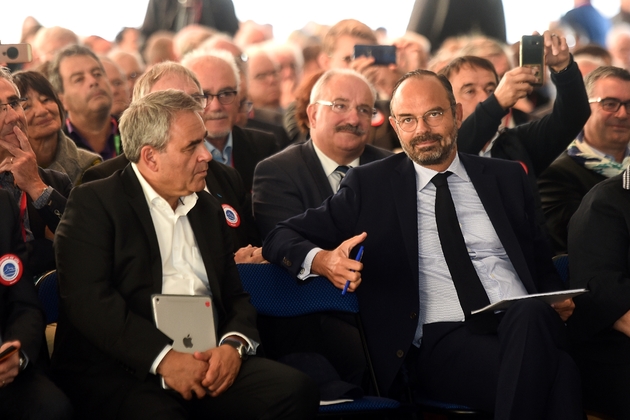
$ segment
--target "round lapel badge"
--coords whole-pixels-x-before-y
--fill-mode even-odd
[[[231,227],[235,228],[239,226],[240,226],[240,217],[236,211],[233,207],[227,204],[222,204],[222,208],[226,219],[226,223]]]
[[[23,266],[22,262],[19,257],[13,254],[6,254],[0,258],[0,283],[6,286],[10,286],[14,284],[19,281],[23,273]]]
[[[376,110],[376,112],[373,116],[371,122],[371,126],[374,127],[378,127],[382,125],[385,121],[385,117],[383,113],[379,110]]]

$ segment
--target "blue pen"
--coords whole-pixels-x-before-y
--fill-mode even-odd
[[[361,261],[364,250],[364,246],[360,246],[359,250],[355,258],[356,261]],[[347,291],[351,281],[347,280],[343,289],[341,293],[343,295],[345,295]]]

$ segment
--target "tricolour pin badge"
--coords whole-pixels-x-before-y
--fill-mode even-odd
[[[233,207],[227,204],[222,204],[222,208],[225,215],[226,221],[228,225],[229,226],[235,228],[239,226],[240,226],[240,224],[241,220],[239,215]]]
[[[6,286],[10,286],[14,284],[19,281],[22,276],[23,272],[23,266],[22,262],[19,257],[13,254],[6,254],[0,258],[0,283]]]

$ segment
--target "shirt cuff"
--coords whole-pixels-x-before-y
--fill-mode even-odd
[[[304,260],[302,264],[300,272],[298,273],[297,278],[301,280],[305,280],[312,277],[316,277],[318,274],[311,274],[312,263],[315,257],[319,252],[323,250],[322,248],[316,247],[309,251]]]
[[[32,202],[32,203],[35,208],[36,209],[40,209],[44,207],[48,201],[53,191],[53,187],[51,186],[47,186],[47,187],[37,199]]]
[[[157,375],[157,368],[160,363],[166,355],[172,348],[172,345],[166,345],[156,358],[150,368],[150,373],[155,375],[156,373]]]
[[[219,342],[219,346],[222,345],[225,339],[230,336],[237,336],[245,340],[248,346],[247,353],[247,354],[251,356],[256,355],[256,351],[259,345],[260,344],[256,342],[249,339],[249,338],[242,334],[237,332],[230,332],[225,334],[221,337],[221,338]]]

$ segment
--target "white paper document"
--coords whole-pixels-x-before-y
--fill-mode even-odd
[[[549,304],[557,303],[582,294],[589,291],[586,289],[573,289],[547,293],[542,293],[526,295],[505,299],[477,310],[471,312],[472,315],[483,312],[490,311],[498,311],[505,310],[513,303],[520,300],[533,298],[541,300]]]

